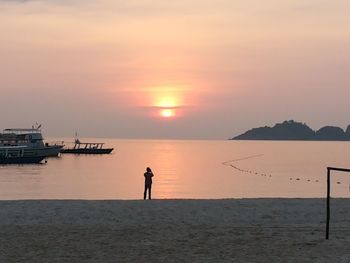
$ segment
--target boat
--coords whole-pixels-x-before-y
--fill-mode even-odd
[[[27,146],[0,146],[0,164],[30,164],[39,163],[46,157],[42,155],[41,156],[38,149],[31,149]]]
[[[16,147],[25,146],[24,151],[25,152],[34,150],[38,156],[43,156],[44,158],[49,157],[57,157],[64,145],[56,143],[54,144],[44,143],[43,137],[40,129],[41,125],[27,129],[18,128],[12,129],[4,129],[2,133],[0,133],[0,147]]]
[[[68,154],[66,153],[73,154],[110,154],[113,150],[115,148],[104,148],[104,143],[90,143],[92,142],[85,143],[81,142],[77,137],[74,142],[74,146],[70,148],[63,148],[61,151],[62,154]]]

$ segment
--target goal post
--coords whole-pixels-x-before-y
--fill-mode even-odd
[[[327,212],[326,229],[326,238],[328,241],[329,237],[329,233],[330,215],[330,200],[331,182],[330,184],[331,171],[349,172],[350,172],[350,169],[341,168],[331,167],[327,167]]]

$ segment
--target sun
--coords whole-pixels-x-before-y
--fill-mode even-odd
[[[155,118],[166,120],[172,120],[177,119],[183,116],[183,109],[185,104],[184,97],[186,92],[188,88],[182,85],[158,85],[156,86],[150,86],[144,90],[148,91],[147,92],[144,97],[149,101],[148,106],[151,110],[149,115]]]
[[[174,109],[164,108],[166,109],[161,109],[160,112],[160,116],[164,118],[171,118],[175,116],[175,111]]]

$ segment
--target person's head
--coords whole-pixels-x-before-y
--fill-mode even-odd
[[[149,167],[147,167],[146,170],[147,172],[151,172],[151,168]]]

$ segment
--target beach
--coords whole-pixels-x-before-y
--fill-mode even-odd
[[[331,199],[331,218],[330,239],[325,241],[326,199],[275,199],[232,199],[210,200],[115,200],[95,201],[73,200],[40,200],[0,201],[0,262],[283,262],[350,262],[350,199]]]

